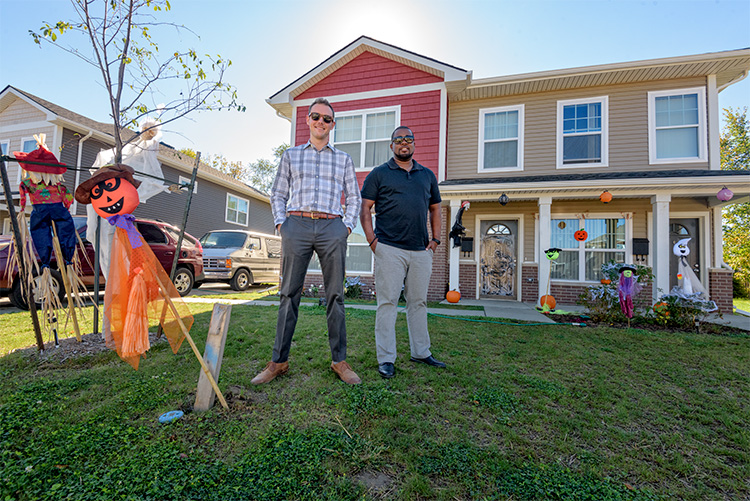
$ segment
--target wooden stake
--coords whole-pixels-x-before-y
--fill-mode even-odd
[[[71,270],[67,268],[61,249],[55,223],[52,220],[53,238],[53,242],[58,264],[58,268],[62,276],[66,293],[69,311],[72,319],[77,341],[81,343],[82,339],[75,309],[76,305],[71,289],[72,282],[68,279],[68,274]]]
[[[215,303],[213,309],[206,342],[203,359],[209,367],[215,380],[219,377],[231,312],[231,305]],[[215,393],[204,374],[200,373],[194,407],[194,411],[206,411],[214,405]]]
[[[172,311],[181,329],[192,349],[212,387],[224,408],[228,410],[228,405],[224,397],[199,351],[180,316],[170,296],[165,291],[164,286],[157,276],[154,277],[158,284],[160,293]]]

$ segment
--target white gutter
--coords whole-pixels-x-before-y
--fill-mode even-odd
[[[748,75],[748,71],[744,71],[740,76],[733,80],[724,84],[724,85],[717,87],[717,92],[721,92],[721,91],[729,86],[739,82],[745,79]]]
[[[80,139],[78,143],[78,150],[77,154],[76,167],[81,167],[83,143],[88,139],[94,134],[94,130],[89,130],[88,134]],[[81,171],[76,169],[75,180],[75,188],[80,184],[80,179]],[[74,199],[71,212],[75,215],[77,212],[77,200]]]

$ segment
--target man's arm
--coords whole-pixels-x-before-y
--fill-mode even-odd
[[[360,209],[362,201],[352,158],[347,155],[344,184],[344,194],[346,207],[343,221],[348,228],[350,234],[356,226],[356,220],[358,215],[360,215]]]
[[[371,200],[363,198],[360,215],[360,222],[367,241],[372,251],[377,247],[377,237],[375,236],[372,224],[371,209],[375,202]]]
[[[432,238],[440,240],[442,223],[441,214],[441,204],[439,203],[429,205],[430,223],[432,234]],[[433,253],[436,249],[438,244],[432,240],[429,243],[427,248],[433,249]]]
[[[282,156],[277,171],[276,177],[272,186],[270,199],[273,219],[277,232],[280,226],[286,219],[286,208],[289,195],[291,172],[291,165],[287,151]]]

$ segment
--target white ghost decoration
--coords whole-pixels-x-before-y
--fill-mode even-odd
[[[690,249],[687,244],[692,238],[684,238],[675,243],[673,247],[673,254],[677,256],[686,256],[690,254]]]

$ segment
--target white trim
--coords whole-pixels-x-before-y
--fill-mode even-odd
[[[24,152],[24,143],[28,141],[33,142],[36,146],[36,140],[31,135],[26,137],[22,137],[20,141],[20,145],[18,151]],[[19,163],[18,166],[16,180],[16,185],[20,184],[22,177],[22,169]],[[33,149],[25,153],[28,153],[37,148],[33,148]]]
[[[440,94],[440,109],[438,147],[438,183],[439,183],[445,180],[447,175],[446,169],[447,147],[447,126],[448,104],[448,99],[447,90],[443,88]]]
[[[227,192],[226,200],[225,205],[225,222],[243,227],[244,228],[248,227],[249,221],[249,210],[250,208],[249,199],[245,199],[231,193]],[[244,224],[229,220],[227,217],[228,205],[229,201],[229,197],[233,197],[239,200],[243,201],[247,203],[248,209],[246,213],[246,223]],[[237,212],[240,213],[239,209]]]
[[[178,177],[178,182],[181,184],[188,184],[189,186],[191,178],[180,175]],[[198,192],[198,181],[196,178],[193,189],[193,194],[197,194]],[[187,193],[187,187],[182,187],[181,189],[186,191]]]
[[[445,84],[441,82],[411,86],[391,88],[362,92],[349,93],[329,96],[325,98],[333,104],[341,102],[356,101],[379,98],[435,91],[442,91],[446,89]],[[295,107],[302,106],[308,107],[316,98],[305,98],[307,99],[296,100],[291,104]],[[335,115],[339,116],[340,114],[337,110]]]
[[[517,223],[516,234],[516,281],[515,285],[516,295],[515,301],[522,302],[522,278],[523,270],[522,266],[524,253],[524,213],[509,214],[503,213],[497,213],[495,214],[479,214],[475,215],[474,255],[472,259],[463,261],[473,262],[475,266],[476,279],[475,286],[475,299],[479,299],[481,292],[481,270],[480,262],[482,237],[481,228],[482,221],[514,221]]]
[[[0,140],[0,153],[4,154],[5,155],[9,155],[10,153],[10,142],[9,138],[4,140]],[[2,150],[2,145],[5,145],[5,151]]]
[[[608,113],[608,96],[595,97],[566,100],[557,100],[556,135],[556,169],[565,169],[598,168],[608,166],[608,145],[609,135],[608,124],[609,120]],[[563,164],[563,111],[565,106],[580,104],[592,104],[597,102],[601,104],[601,117],[602,125],[600,134],[601,140],[601,162],[589,163]],[[587,136],[593,133],[586,133]]]
[[[708,140],[709,148],[708,157],[710,170],[721,170],[720,135],[720,123],[719,116],[720,110],[716,78],[716,75],[708,75],[707,79],[708,97],[708,106],[707,110],[708,118]]]
[[[519,171],[524,170],[524,140],[525,118],[525,104],[479,109],[478,125],[479,129],[478,138],[478,156],[477,173],[485,173]],[[517,162],[515,166],[505,167],[484,168],[484,147],[485,141],[484,137],[485,133],[484,118],[487,114],[513,111],[518,112],[518,133],[515,139],[508,138],[507,141],[514,140],[517,145]],[[500,140],[493,140],[493,142],[500,142]]]
[[[401,125],[401,105],[396,105],[374,108],[368,108],[343,111],[336,114],[336,120],[347,117],[362,116],[362,122],[360,140],[358,141],[336,142],[336,130],[334,126],[332,142],[331,143],[334,147],[338,147],[337,145],[342,143],[347,144],[351,144],[360,143],[360,162],[358,166],[355,162],[355,172],[368,172],[378,165],[363,167],[365,161],[367,140],[366,138],[367,126],[366,120],[367,115],[381,113],[389,113],[393,112],[395,116],[395,122],[394,129]],[[371,142],[390,140],[390,132],[388,136],[378,140],[368,140]]]
[[[706,92],[706,87],[694,87],[688,88],[648,92],[648,131],[649,165],[684,163],[702,163],[707,161],[706,145],[707,137]],[[657,159],[656,154],[655,99],[658,97],[680,95],[697,94],[698,108],[698,157],[690,157]]]

